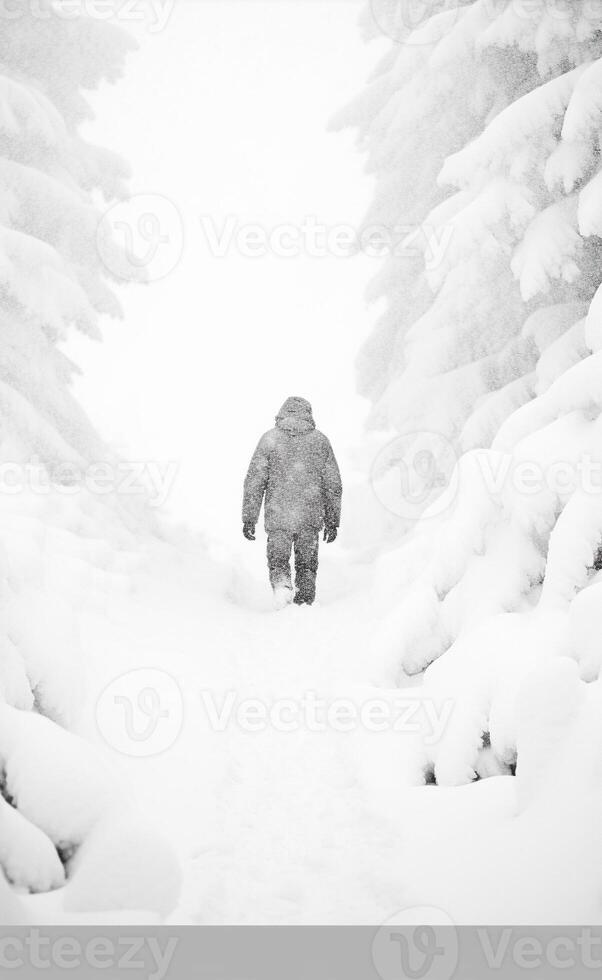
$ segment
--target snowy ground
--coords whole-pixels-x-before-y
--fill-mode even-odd
[[[379,641],[384,610],[401,587],[393,572],[398,560],[361,564],[339,545],[323,549],[317,605],[273,612],[261,540],[229,555],[221,547],[141,536],[137,552],[127,550],[128,536],[108,554],[95,536],[61,535],[58,540],[45,519],[47,567],[38,584],[22,582],[11,609],[10,629],[34,679],[40,674],[35,694],[52,718],[62,716],[83,741],[34,712],[5,705],[0,713],[0,742],[7,760],[5,793],[19,807],[0,810],[13,850],[1,859],[20,896],[0,895],[5,920],[116,922],[378,924],[416,908],[435,907],[458,923],[594,923],[600,920],[598,866],[602,848],[602,808],[597,747],[602,739],[602,689],[580,681],[574,659],[551,655],[530,681],[518,717],[520,741],[518,775],[496,775],[463,785],[424,785],[425,739],[437,734],[441,772],[461,772],[471,753],[483,672],[494,668],[496,651],[476,641],[477,656],[436,704],[432,679],[399,689],[399,657]],[[236,714],[249,698],[255,713],[280,708],[280,718],[251,732]],[[509,616],[498,641],[515,670],[521,618]],[[39,522],[31,517],[19,525],[22,551],[27,533],[39,534]],[[54,843],[66,864],[67,884],[63,883]],[[175,848],[182,872],[182,892],[171,848]],[[221,728],[210,715],[225,710]],[[22,569],[15,563],[11,581],[16,584]],[[38,664],[31,651],[45,651]]]
[[[169,581],[147,578],[130,611],[126,604],[116,612],[123,647],[115,648],[114,621],[105,627],[112,635],[112,660],[102,663],[102,650],[107,648],[101,622],[88,621],[88,643],[98,666],[97,689],[129,667],[160,667],[176,678],[184,696],[184,725],[175,745],[152,760],[120,760],[130,771],[138,796],[179,846],[185,870],[184,897],[176,917],[203,923],[341,921],[379,920],[397,905],[400,874],[391,873],[397,836],[392,819],[381,815],[370,791],[365,754],[389,736],[372,733],[368,736],[330,731],[310,732],[302,723],[298,731],[249,732],[232,720],[225,731],[212,731],[202,693],[212,691],[218,710],[228,692],[235,692],[237,701],[255,697],[269,706],[285,697],[298,703],[309,691],[328,701],[340,696],[355,698],[366,688],[365,657],[371,623],[369,594],[361,588],[368,570],[343,571],[342,562],[323,562],[321,600],[312,610],[294,607],[274,614],[267,584],[239,575],[237,581],[208,582],[201,574],[183,585],[176,575]],[[395,784],[385,766],[383,791],[394,796]],[[263,558],[256,554],[258,571],[263,573]]]
[[[232,719],[223,731],[212,730],[202,692],[211,692],[218,710],[229,692],[270,705],[289,698],[297,707],[308,692],[328,704],[341,697],[360,705],[373,698],[388,700],[421,693],[416,687],[403,692],[391,687],[389,668],[374,661],[370,644],[379,616],[370,566],[350,564],[344,552],[322,560],[319,602],[311,609],[294,607],[274,614],[258,548],[236,557],[237,573],[215,572],[229,566],[160,548],[161,565],[138,575],[132,594],[118,593],[99,614],[87,613],[82,623],[84,648],[92,665],[83,733],[104,744],[96,726],[95,705],[99,693],[125,671],[143,668],[164,671],[176,679],[183,694],[183,724],[179,736],[164,752],[149,758],[133,758],[108,748],[136,799],[178,849],[184,872],[183,895],[173,921],[203,923],[379,923],[406,908],[422,904],[440,907],[460,921],[516,921],[526,857],[511,844],[516,780],[506,776],[455,789],[417,785],[415,734],[367,731],[358,724],[348,733],[325,724],[325,730],[309,731],[309,715],[302,715],[296,731],[267,730],[250,732]],[[505,874],[510,892],[492,890],[490,877]],[[540,904],[526,899],[525,918],[532,920]],[[319,726],[326,716],[319,710],[314,719]]]

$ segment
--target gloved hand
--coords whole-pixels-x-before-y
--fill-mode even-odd
[[[246,539],[250,541],[255,541],[255,525],[251,522],[245,522],[243,525],[243,534]]]
[[[336,540],[338,532],[338,528],[334,525],[330,524],[326,524],[324,530],[324,536],[323,540],[328,544],[332,543]]]

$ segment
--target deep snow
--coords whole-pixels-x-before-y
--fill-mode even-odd
[[[499,630],[499,655],[512,650],[520,692],[503,687],[496,706],[497,741],[520,742],[518,776],[505,775],[490,749],[479,754],[480,780],[462,785],[424,785],[424,770],[435,762],[444,775],[460,773],[471,757],[485,690],[483,674],[495,661],[496,650],[474,659],[479,639],[441,660],[422,677],[407,678],[407,688],[398,688],[399,660],[380,642],[378,627],[405,573],[398,551],[375,564],[359,562],[339,544],[323,550],[317,604],[273,611],[261,540],[229,555],[221,547],[172,535],[171,543],[148,538],[128,576],[107,576],[92,601],[80,603],[74,626],[79,635],[82,672],[72,694],[82,710],[70,736],[43,718],[7,706],[0,715],[9,759],[8,784],[29,824],[14,828],[14,882],[55,891],[31,895],[8,893],[2,899],[3,916],[43,922],[304,923],[379,924],[394,916],[400,922],[417,908],[436,908],[458,923],[565,923],[599,921],[598,860],[602,847],[602,795],[599,791],[597,748],[602,737],[599,684],[584,684],[575,660],[551,654],[526,670],[511,632],[526,636],[527,622],[510,615]],[[296,721],[291,732],[271,724],[253,732],[236,722],[236,709],[249,697],[270,708],[280,705],[284,724]],[[377,699],[382,732],[349,720],[349,704],[362,708]],[[52,839],[65,860],[64,840],[75,844],[66,886],[48,844]],[[320,700],[333,711],[338,698],[348,707],[326,724],[323,706],[314,714],[300,707]],[[233,715],[221,730],[210,722],[212,710],[219,712],[233,701]],[[34,776],[41,740],[46,740],[42,779]],[[66,706],[69,677],[54,677]],[[31,869],[26,852],[31,845],[43,856]],[[453,685],[437,667],[449,658]],[[439,712],[442,728],[437,731],[428,707]],[[167,712],[145,733],[155,710]],[[27,881],[34,871],[49,881]],[[20,741],[18,725],[32,728]],[[406,729],[419,721],[420,732]]]
[[[412,732],[310,730],[302,722],[297,731],[245,731],[233,719],[223,732],[212,730],[202,692],[212,692],[218,711],[229,691],[238,699],[257,698],[269,706],[282,697],[299,704],[310,691],[330,704],[336,698],[349,698],[359,705],[374,697],[388,701],[420,695],[419,687],[401,691],[392,685],[391,663],[375,661],[371,643],[379,618],[379,593],[372,566],[353,563],[338,545],[322,558],[319,600],[314,607],[272,611],[260,542],[232,557],[214,550],[211,558],[161,546],[129,595],[120,591],[101,615],[88,610],[82,621],[82,642],[92,668],[81,731],[107,750],[140,806],[178,850],[184,873],[182,898],[170,921],[202,923],[379,923],[405,909],[423,905],[439,907],[459,921],[547,921],[556,901],[541,885],[540,871],[557,844],[540,837],[536,857],[529,858],[516,823],[516,780],[506,775],[459,788],[420,787],[420,749]],[[183,724],[177,740],[161,754],[148,758],[130,758],[106,746],[96,724],[95,704],[104,689],[127,670],[163,670],[177,681],[184,698]],[[558,919],[566,919],[566,892]]]

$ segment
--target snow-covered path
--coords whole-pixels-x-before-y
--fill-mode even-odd
[[[412,786],[413,733],[373,731],[343,715],[326,716],[342,698],[360,707],[373,698],[390,702],[401,693],[387,686],[386,672],[371,660],[370,640],[377,623],[369,569],[325,556],[321,570],[319,602],[311,609],[295,607],[273,613],[260,558],[252,575],[243,569],[233,576],[224,563],[185,561],[174,556],[162,566],[162,574],[139,573],[134,594],[116,594],[99,614],[86,616],[83,640],[93,665],[84,732],[101,744],[94,709],[99,693],[124,672],[155,669],[175,679],[182,693],[183,712],[181,733],[160,754],[145,758],[129,757],[106,746],[132,793],[177,848],[184,868],[183,898],[173,921],[204,923],[378,923],[441,892],[452,902],[458,898],[450,881],[439,881],[427,861],[426,889],[421,888],[421,855],[447,819],[448,807],[464,812],[456,794],[475,792],[468,786],[445,798],[434,788]],[[470,800],[490,826],[508,813],[507,780],[488,780]],[[237,709],[248,699],[255,699],[265,712],[280,706],[280,721],[268,721],[260,731],[251,731],[237,719]],[[464,817],[457,822],[451,872],[471,843]],[[230,709],[220,727],[211,722],[211,713]],[[447,844],[438,859],[447,861]]]
[[[110,752],[125,772],[134,792],[180,850],[186,873],[181,914],[196,922],[326,922],[380,920],[399,906],[399,832],[395,830],[392,805],[400,791],[401,764],[392,758],[393,745],[390,733],[336,730],[346,722],[328,724],[327,711],[341,697],[359,704],[368,696],[380,695],[375,682],[367,677],[366,665],[373,618],[367,568],[345,569],[344,562],[323,561],[320,600],[312,609],[294,607],[275,614],[271,609],[269,592],[263,579],[213,580],[209,568],[191,580],[190,570],[141,579],[137,595],[114,598],[109,615],[87,617],[84,638],[94,667],[86,732],[99,739],[92,710],[98,693],[124,671],[148,668],[169,672],[177,681],[184,697],[183,729],[174,744],[158,756],[140,760]],[[280,704],[282,722],[267,722],[264,731],[249,731],[237,721],[236,710],[247,699],[257,699],[269,711]],[[221,731],[211,725],[210,714],[232,703],[232,715]]]

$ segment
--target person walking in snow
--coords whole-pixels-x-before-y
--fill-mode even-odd
[[[244,484],[243,517],[243,535],[250,541],[255,541],[255,529],[265,497],[265,527],[268,535],[267,552],[270,580],[278,607],[291,603],[311,605],[315,599],[320,531],[324,528],[324,540],[330,544],[336,539],[340,522],[342,487],[340,471],[328,438],[316,429],[310,403],[299,396],[287,399],[276,417],[276,426],[263,435],[253,455]],[[295,557],[295,590],[293,595],[290,561],[293,548]]]

